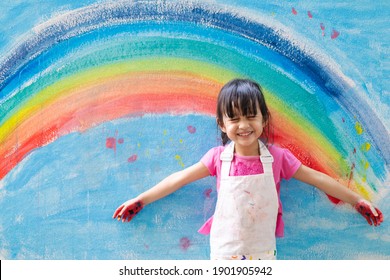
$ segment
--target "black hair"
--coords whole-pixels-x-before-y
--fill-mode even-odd
[[[220,91],[217,101],[217,110],[216,114],[218,125],[223,127],[223,117],[226,116],[233,119],[238,113],[244,116],[251,116],[259,114],[257,111],[259,107],[263,120],[266,124],[266,125],[262,135],[266,144],[270,133],[270,126],[269,124],[271,116],[270,112],[267,107],[262,89],[260,85],[254,81],[249,79],[233,79],[224,85]],[[225,134],[222,130],[221,135],[223,145],[225,145],[229,140],[226,133]]]

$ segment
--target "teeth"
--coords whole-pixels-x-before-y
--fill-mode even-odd
[[[246,133],[240,133],[237,135],[242,136],[247,136],[251,134],[253,132],[248,132]]]

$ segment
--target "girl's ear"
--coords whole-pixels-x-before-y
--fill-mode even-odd
[[[267,126],[268,124],[268,120],[262,122],[264,123],[262,124],[263,128]]]
[[[222,132],[226,133],[226,131],[223,121],[217,118],[216,120],[217,124],[221,130]]]

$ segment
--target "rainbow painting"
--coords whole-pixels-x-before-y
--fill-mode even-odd
[[[213,212],[216,196],[214,177],[200,180],[147,207],[128,225],[111,220],[112,213],[121,203],[147,189],[171,173],[194,164],[212,147],[221,144],[215,118],[216,97],[223,84],[236,77],[250,78],[262,84],[272,116],[273,143],[291,150],[295,156],[308,166],[326,173],[373,202],[388,216],[390,143],[388,106],[389,100],[386,83],[373,85],[381,77],[359,74],[366,65],[353,57],[343,45],[354,43],[347,25],[358,24],[352,15],[367,7],[358,2],[348,17],[340,7],[332,18],[344,17],[337,27],[330,28],[332,21],[319,16],[330,8],[331,0],[317,6],[308,1],[296,1],[294,7],[273,1],[256,4],[249,1],[98,1],[58,1],[41,6],[39,18],[27,13],[32,7],[24,0],[19,6],[9,1],[3,2],[5,13],[0,30],[4,35],[0,45],[0,208],[0,259],[207,259],[209,255],[208,237],[198,234],[197,230]],[[373,230],[351,207],[291,179],[283,183],[281,192],[286,226],[285,237],[278,239],[279,259],[390,259],[390,240],[388,222]],[[365,58],[374,64],[378,55],[373,49]]]

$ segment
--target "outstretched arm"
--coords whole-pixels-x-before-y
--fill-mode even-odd
[[[129,221],[146,205],[151,203],[168,195],[174,192],[184,186],[192,182],[205,177],[209,175],[209,171],[203,163],[199,162],[183,170],[177,172],[170,175],[148,190],[144,192],[137,197],[129,200],[124,203],[118,207],[114,213],[113,217],[124,222]]]
[[[372,206],[370,202],[364,199],[358,194],[347,188],[329,176],[323,173],[310,168],[304,165],[301,165],[293,177],[298,180],[314,186],[329,195],[352,205],[367,221],[370,225],[374,224],[376,226],[380,224],[383,220],[383,216],[379,209]]]

